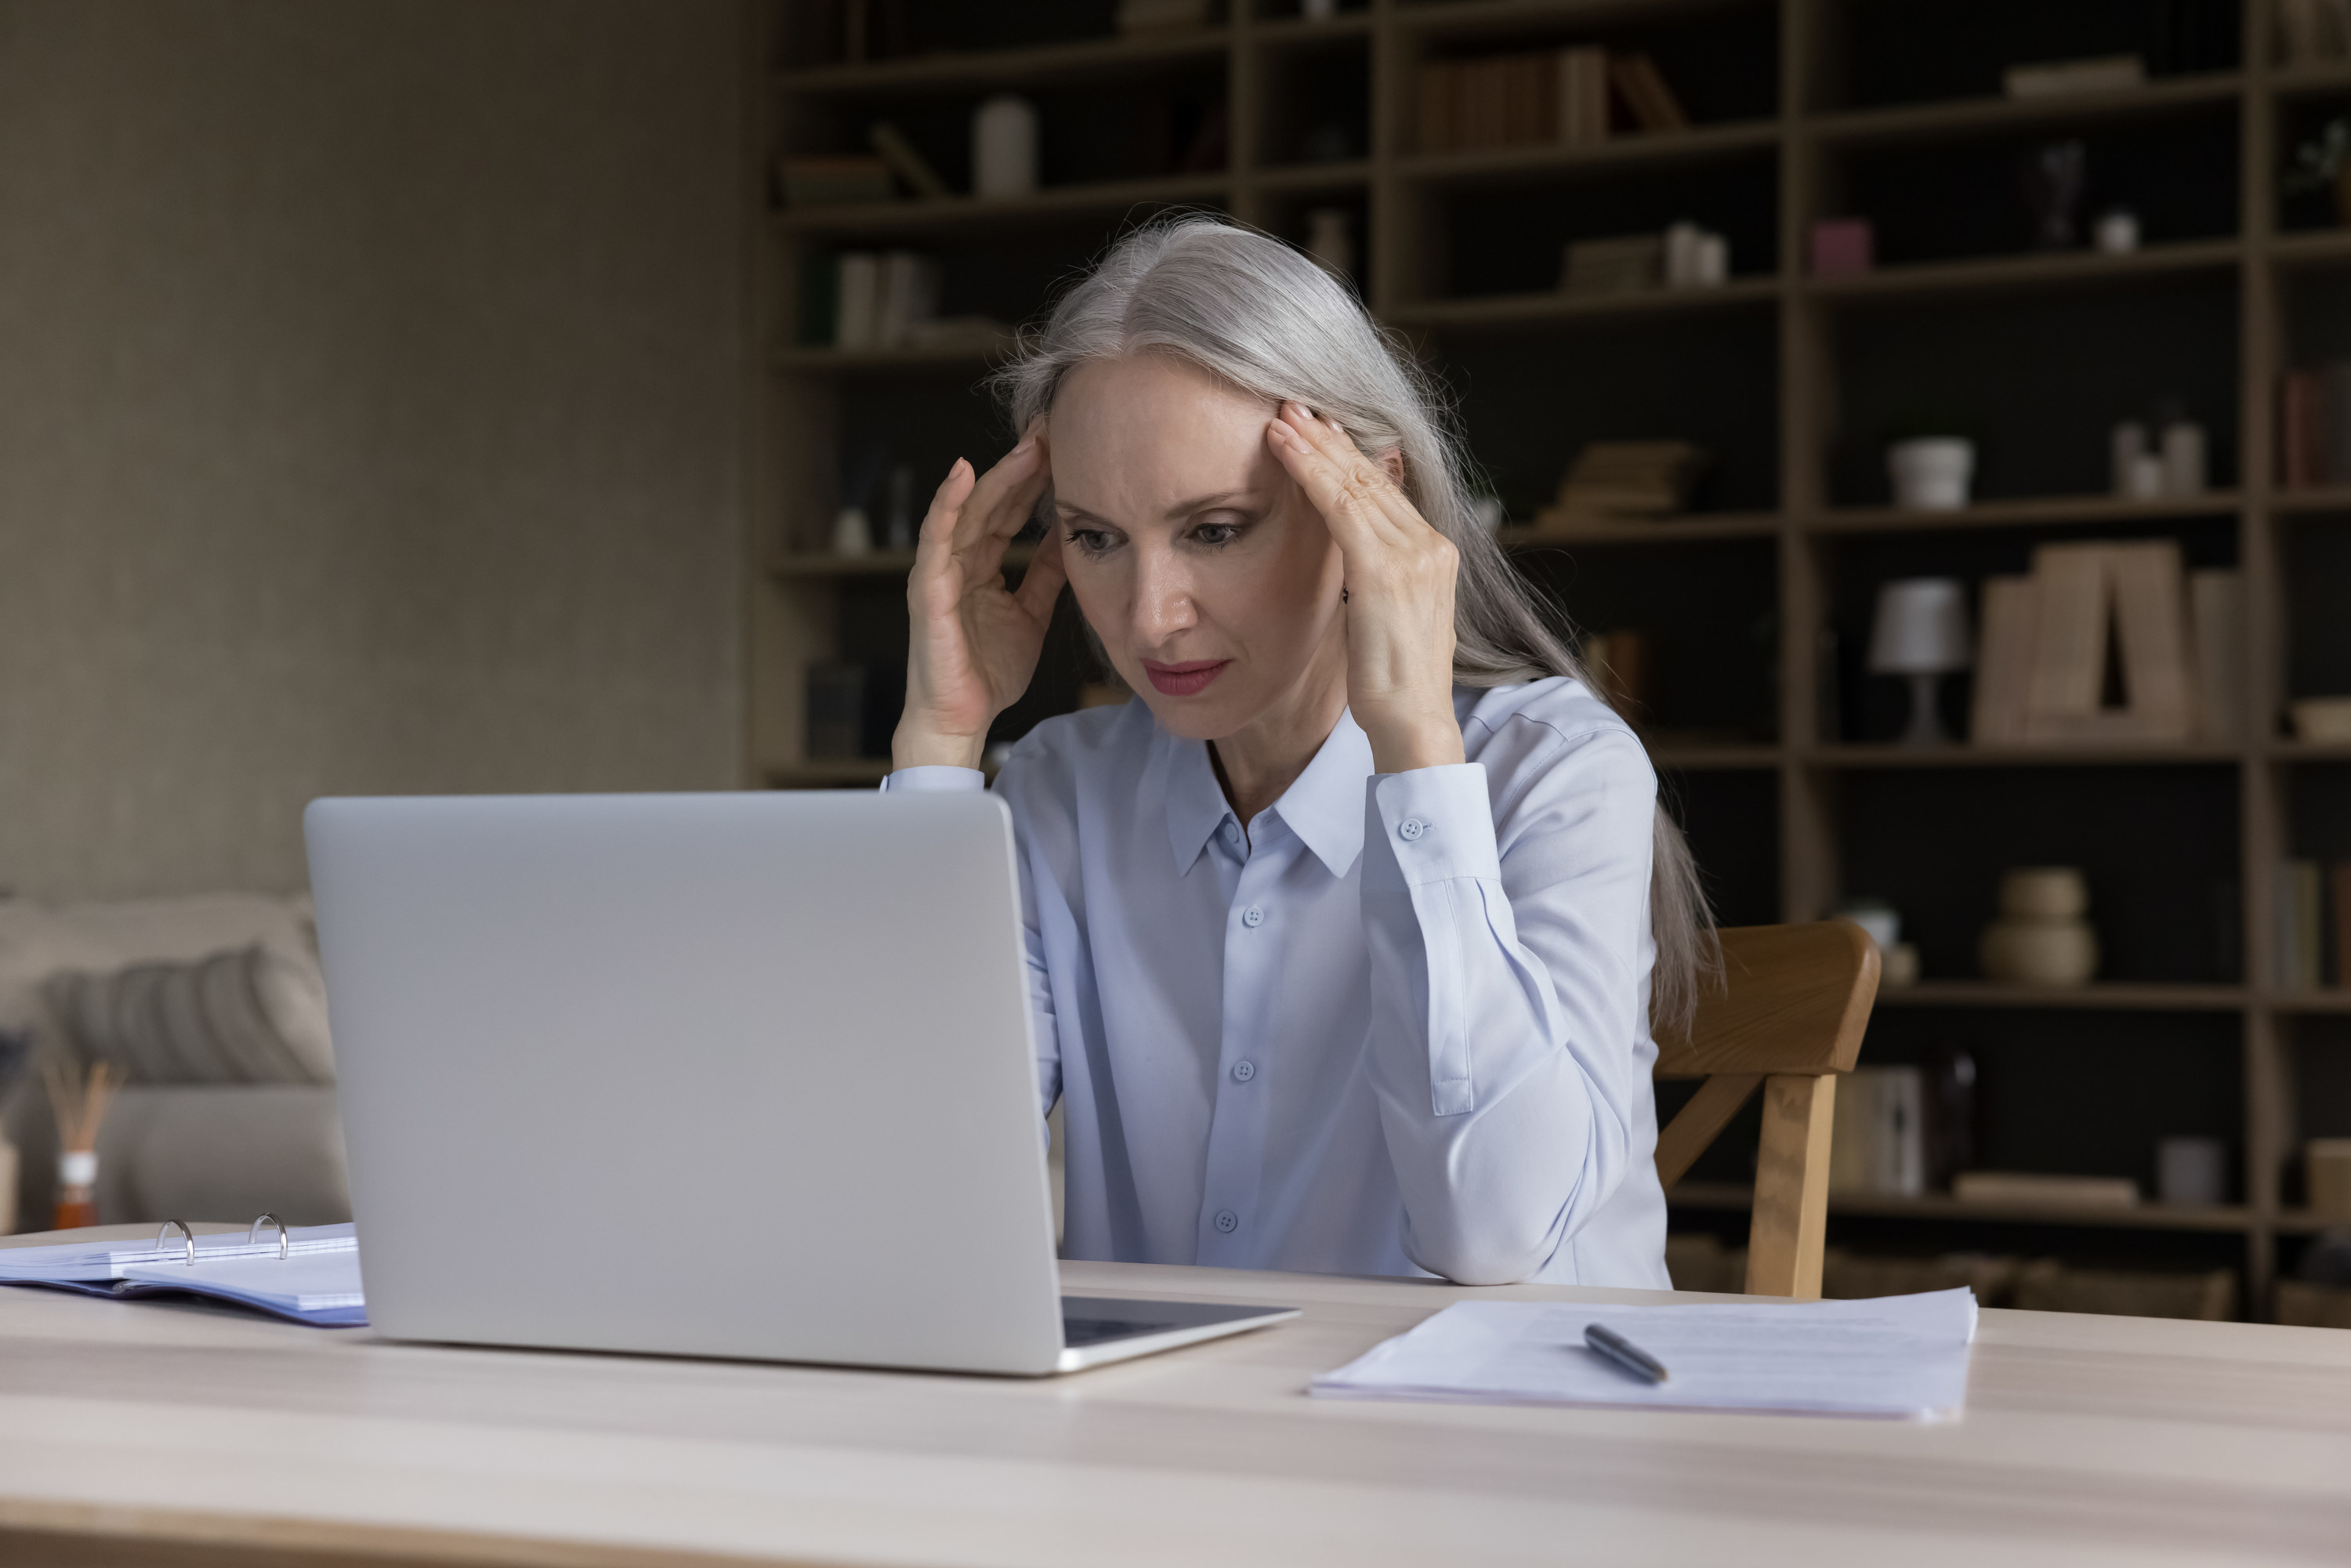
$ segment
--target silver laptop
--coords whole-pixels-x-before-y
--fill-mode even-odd
[[[746,794],[319,800],[305,821],[371,1322],[394,1338],[1036,1375],[1071,1371],[1277,1322],[1295,1310],[1061,1296],[1037,1088],[1009,816],[992,795]]]

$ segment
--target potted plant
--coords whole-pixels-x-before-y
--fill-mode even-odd
[[[2332,192],[2338,222],[2351,226],[2351,117],[2338,117],[2327,122],[2316,136],[2295,149],[2293,167],[2283,181],[2285,192],[2294,194]]]

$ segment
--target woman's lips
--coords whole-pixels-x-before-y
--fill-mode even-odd
[[[1228,660],[1196,661],[1177,664],[1164,664],[1145,659],[1143,663],[1146,674],[1155,690],[1164,695],[1181,696],[1196,695],[1204,690],[1231,661]]]

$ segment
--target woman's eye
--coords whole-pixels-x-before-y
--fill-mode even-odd
[[[1224,546],[1237,538],[1240,531],[1239,525],[1228,523],[1204,523],[1196,528],[1193,536],[1196,542],[1213,548]]]
[[[1110,548],[1110,538],[1102,530],[1079,528],[1069,529],[1064,541],[1073,545],[1088,555],[1099,555]]]

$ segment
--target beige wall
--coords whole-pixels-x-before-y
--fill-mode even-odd
[[[47,897],[300,884],[299,807],[319,792],[722,788],[739,777],[744,171],[738,9],[718,0],[0,0],[0,885]]]

